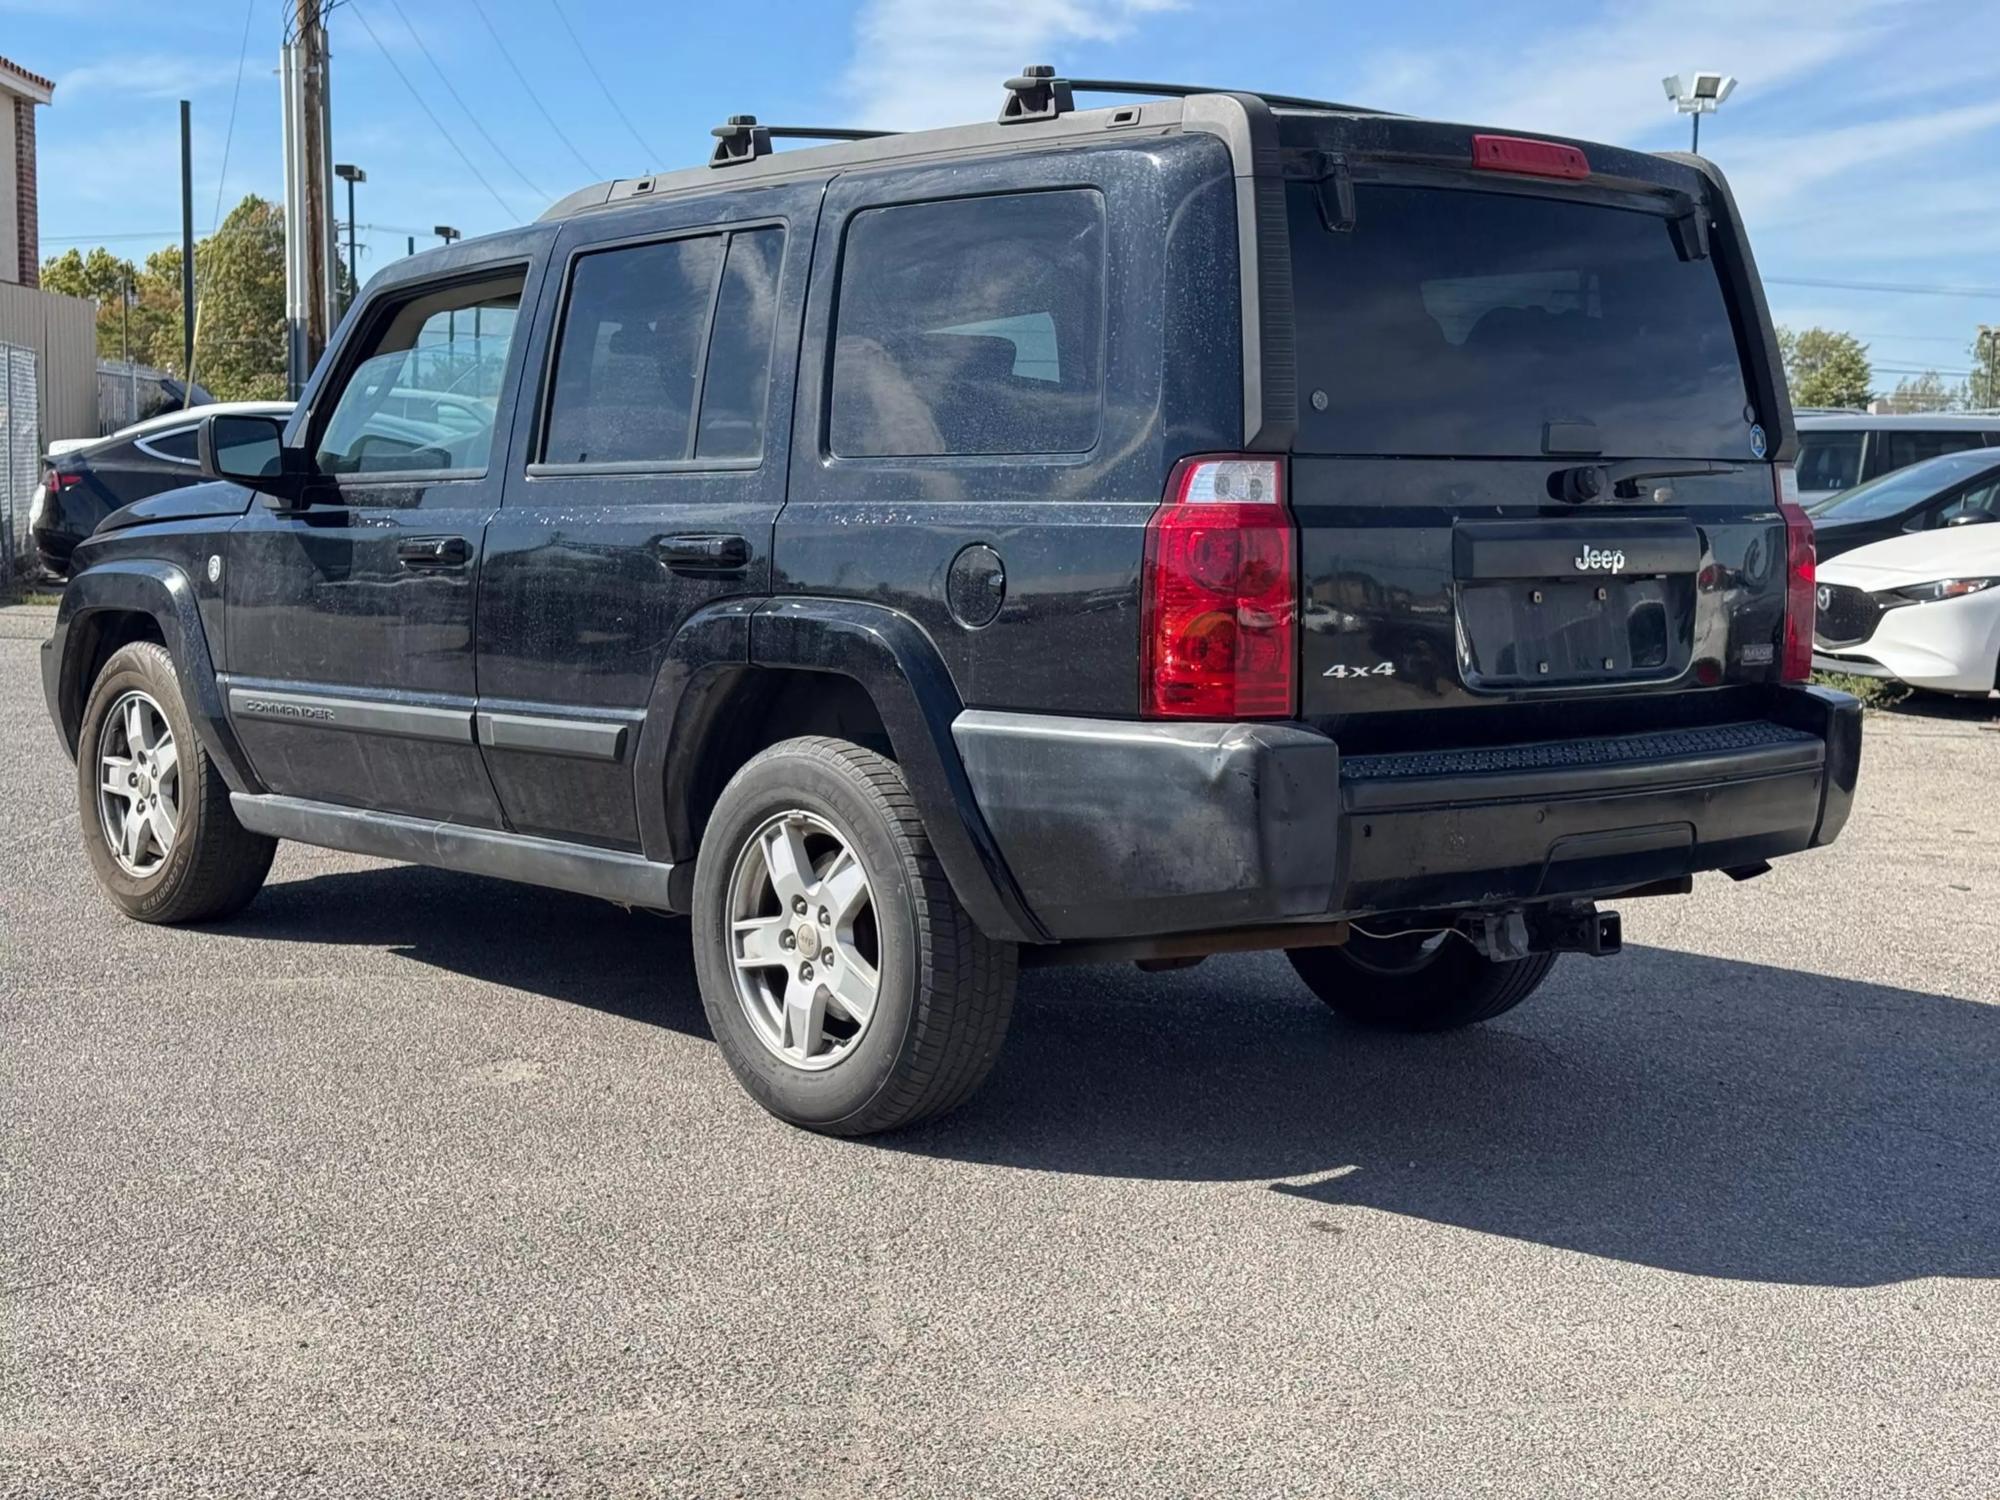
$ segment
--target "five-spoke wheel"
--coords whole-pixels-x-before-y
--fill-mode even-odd
[[[229,791],[189,721],[173,658],[162,644],[140,640],[117,649],[104,664],[85,704],[77,752],[78,795],[84,845],[99,883],[121,911],[144,922],[169,923],[214,919],[241,909],[261,886],[274,854],[275,840],[246,831],[234,816]]]
[[[757,754],[730,779],[706,822],[697,863],[692,922],[703,1004],[719,1045],[736,1076],[764,1107],[787,1121],[831,1134],[858,1135],[905,1126],[952,1109],[974,1091],[997,1056],[1011,1010],[1015,975],[1015,949],[982,935],[961,906],[929,841],[899,768],[884,756],[849,742],[817,737],[788,740]]]
[[[98,745],[98,808],[100,825],[116,862],[128,874],[139,879],[153,874],[173,851],[180,817],[180,779],[178,749],[172,729],[160,704],[144,690],[128,690],[108,711]]]
[[[794,808],[772,818],[742,845],[730,887],[735,993],[758,1038],[787,1064],[808,1070],[835,1066],[859,1044],[875,1011],[880,985],[880,939],[870,884],[862,864],[846,840],[825,818]]]

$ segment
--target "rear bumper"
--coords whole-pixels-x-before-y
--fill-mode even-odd
[[[1598,739],[1395,756],[1342,756],[1334,741],[1300,726],[1255,724],[1133,724],[978,711],[960,714],[953,731],[981,812],[1031,910],[1057,939],[1108,938],[1395,911],[1498,905],[1610,894],[1697,871],[1746,865],[1833,841],[1847,818],[1859,766],[1860,708],[1852,698],[1822,689],[1785,689],[1768,721]]]

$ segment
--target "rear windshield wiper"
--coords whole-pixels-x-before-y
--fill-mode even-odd
[[[1653,480],[1731,475],[1741,472],[1741,466],[1713,461],[1693,461],[1676,464],[1663,464],[1649,460],[1629,460],[1607,464],[1587,464],[1557,470],[1550,475],[1548,487],[1551,497],[1574,503],[1582,503],[1599,498],[1609,490],[1616,498],[1630,500],[1640,498],[1639,485]]]

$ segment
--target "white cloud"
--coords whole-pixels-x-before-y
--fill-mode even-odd
[[[1731,145],[1728,164],[1729,177],[1747,218],[1753,222],[1784,221],[1787,209],[1820,184],[1835,179],[1855,180],[1869,167],[1891,162],[2000,127],[2000,100],[1778,137],[1754,138]],[[1935,181],[1923,189],[1927,205],[1946,188]]]
[[[56,78],[58,103],[67,104],[94,93],[113,92],[127,98],[180,98],[215,88],[232,87],[237,75],[236,59],[204,58],[157,53],[110,56],[71,70]],[[259,69],[245,65],[246,84]]]
[[[1733,102],[1738,113],[1749,100],[1840,59],[1858,55],[1889,31],[1893,7],[1873,0],[1643,0],[1522,37],[1509,31],[1514,24],[1506,7],[1494,7],[1494,30],[1445,45],[1391,50],[1366,59],[1347,95],[1383,108],[1447,119],[1536,129],[1550,133],[1617,142],[1660,132],[1674,121],[1660,83],[1664,76],[1696,67],[1734,72],[1744,79]]]
[[[1065,66],[1060,50],[1065,44],[1113,42],[1127,35],[1144,15],[1181,8],[1176,0],[914,0],[867,0],[856,20],[856,56],[842,85],[864,124],[876,128],[917,128],[997,117],[1004,80],[1026,64],[1044,62]]]

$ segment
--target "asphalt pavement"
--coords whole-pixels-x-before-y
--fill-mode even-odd
[[[289,846],[249,911],[210,930],[154,930],[122,920],[97,894],[79,849],[74,774],[44,716],[31,628],[0,637],[0,1496],[388,1496],[1983,1496],[2000,1492],[2000,747],[1986,710],[1870,719],[1860,803],[1844,840],[1744,885],[1702,876],[1692,897],[1630,903],[1622,958],[1564,960],[1539,996],[1493,1025],[1447,1038],[1379,1038],[1333,1020],[1274,957],[1223,958],[1170,975],[1113,967],[1028,973],[1004,1058],[982,1095],[945,1123],[872,1143],[819,1140],[766,1118],[733,1083],[706,1030],[680,923],[564,895]]]

